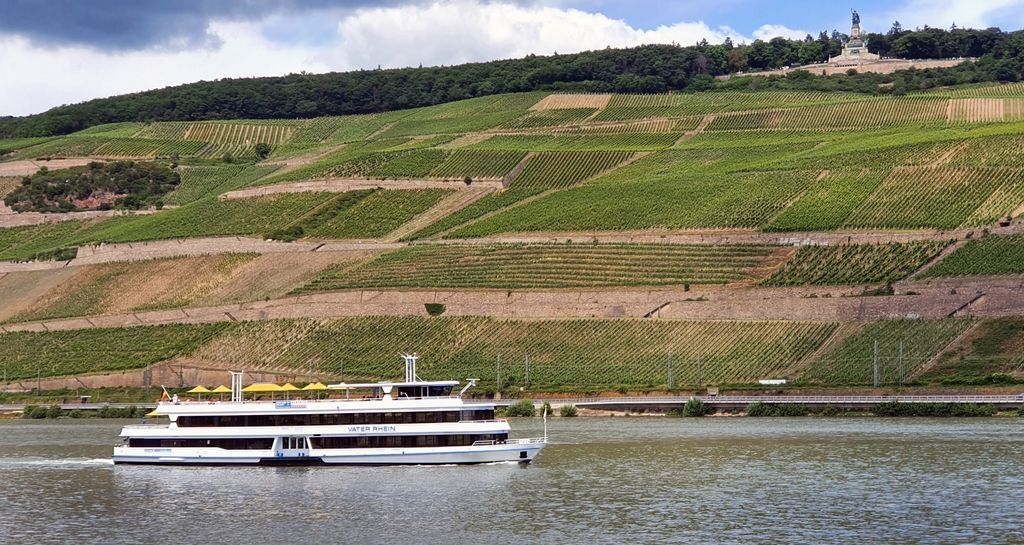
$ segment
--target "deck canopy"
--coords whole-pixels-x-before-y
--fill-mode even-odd
[[[204,393],[211,393],[211,390],[210,390],[203,386],[197,386],[187,391],[187,393],[195,393],[199,394]]]
[[[271,383],[255,383],[257,384],[252,384],[242,389],[242,392],[251,393],[268,393],[285,391],[283,387],[279,385]]]
[[[321,382],[316,382],[308,384],[301,389],[304,390],[325,390],[329,388]]]

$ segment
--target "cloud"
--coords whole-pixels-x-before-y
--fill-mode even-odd
[[[808,35],[808,31],[791,29],[783,25],[777,24],[764,24],[753,32],[754,38],[767,41],[777,37],[781,37],[793,40],[802,40]]]
[[[39,112],[58,105],[201,80],[209,80],[226,77],[244,77],[278,75],[301,71],[320,72],[328,71],[332,68],[316,60],[316,49],[300,46],[287,46],[271,42],[263,37],[256,26],[248,23],[212,23],[210,29],[223,39],[223,45],[215,50],[178,50],[160,51],[146,50],[113,54],[82,46],[41,49],[24,37],[0,38],[0,74],[6,74],[0,81],[0,115],[23,115]]]
[[[338,25],[341,42],[334,50],[323,55],[331,65],[351,67],[381,66],[388,67],[447,64],[524,56],[529,53],[546,54],[660,43],[694,44],[703,39],[720,44],[727,36],[739,42],[745,39],[729,27],[712,28],[702,22],[682,22],[646,30],[634,28],[624,22],[596,13],[542,6],[526,6],[507,3],[483,3],[477,0],[457,0],[423,5],[360,9],[345,17]]]
[[[183,49],[220,47],[224,40],[210,28],[212,22],[257,21],[278,13],[298,14],[309,11],[326,10],[339,11],[369,5],[391,4],[391,0],[102,0],[4,0],[0,18],[0,35],[15,35],[29,39],[36,47],[83,46],[110,51],[129,51],[154,47]]]
[[[901,6],[887,12],[883,19],[873,18],[874,26],[880,29],[888,29],[892,21],[899,20],[904,28],[922,27],[926,25],[944,28],[956,23],[958,27],[983,28],[996,25],[1000,22],[1019,25],[1024,22],[1024,0],[909,0]]]
[[[38,47],[38,37],[0,33],[0,101],[0,115],[23,115],[40,112],[61,104],[191,82],[221,78],[280,75],[302,71],[314,72],[343,71],[365,68],[444,65],[526,56],[658,43],[694,44],[703,39],[719,44],[727,37],[740,44],[752,40],[727,26],[712,27],[701,21],[684,21],[645,30],[599,13],[505,0],[451,0],[353,8],[340,12],[286,12],[285,7],[295,0],[247,0],[239,4],[273,13],[259,20],[228,21],[236,11],[197,10],[205,15],[194,20],[202,34],[168,32],[179,46],[117,48],[140,43],[136,37],[104,50],[78,31],[67,31],[79,41]],[[802,38],[805,33],[774,24],[761,26],[756,36],[783,35]],[[135,17],[133,8],[122,14],[127,24]],[[69,21],[66,17],[52,23],[57,28]],[[194,5],[213,5],[202,0],[188,0]],[[315,28],[311,24],[313,18],[323,19]]]

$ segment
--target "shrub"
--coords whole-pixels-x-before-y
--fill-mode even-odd
[[[683,407],[682,415],[686,417],[703,417],[706,413],[706,409],[704,404],[701,400],[691,397]]]
[[[768,405],[762,402],[758,401],[750,404],[746,407],[746,412],[747,416],[754,417],[762,417],[771,416],[770,409]]]
[[[279,229],[269,232],[266,236],[267,239],[275,240],[285,242],[292,242],[300,238],[304,235],[304,230],[302,226],[295,225],[285,228]]]
[[[819,410],[817,414],[824,417],[834,417],[839,415],[841,411],[836,407],[832,405],[827,405],[820,410]]]
[[[811,411],[807,406],[800,404],[769,404],[761,402],[756,402],[748,405],[746,410],[747,416],[756,417],[790,417],[807,416]],[[824,413],[829,407],[827,407],[821,411]],[[834,411],[839,412],[833,407],[831,407]]]
[[[575,405],[571,404],[565,404],[560,407],[559,413],[561,417],[578,417],[578,411]],[[1021,409],[1024,410],[1024,407]]]
[[[81,410],[76,409],[69,411],[68,416],[71,418],[75,418],[75,419],[84,417],[83,416],[83,414]]]
[[[36,418],[35,413],[39,407],[32,405],[26,405],[23,409],[22,418]]]
[[[536,414],[535,406],[531,400],[521,400],[512,404],[506,409],[505,414],[506,417],[534,417]]]
[[[541,408],[542,409],[538,412],[542,415],[553,415],[554,412],[549,401],[544,401]]]
[[[63,415],[63,411],[59,405],[54,404],[46,409],[45,414],[46,418],[58,418]]]
[[[446,311],[446,307],[444,304],[436,303],[426,303],[425,306],[426,312],[431,316],[438,316],[442,315]]]
[[[261,160],[266,159],[269,155],[271,151],[271,146],[264,142],[260,142],[255,145],[254,150],[257,157]]]
[[[962,403],[901,403],[895,401],[878,404],[871,410],[876,416],[899,417],[985,417],[992,416],[997,412],[995,406],[978,404]]]

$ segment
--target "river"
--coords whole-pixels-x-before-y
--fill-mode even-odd
[[[550,420],[551,444],[531,466],[221,468],[112,466],[108,457],[123,420],[0,421],[0,544],[80,543],[475,543],[582,543],[814,543],[1024,543],[1024,418],[956,419],[805,418],[801,419],[711,418],[697,419],[618,417]],[[515,436],[540,434],[540,418],[514,421]]]

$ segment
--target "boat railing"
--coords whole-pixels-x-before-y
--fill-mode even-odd
[[[512,445],[542,444],[547,443],[547,439],[543,437],[538,438],[509,439],[503,440],[482,440],[474,441],[473,446],[489,446],[501,444]]]
[[[480,420],[460,420],[459,423],[506,423],[509,421],[506,419],[484,419]]]
[[[547,443],[547,438],[543,437],[536,438],[532,438],[510,439],[506,440],[504,444],[512,444],[516,445],[529,444],[542,444]]]

